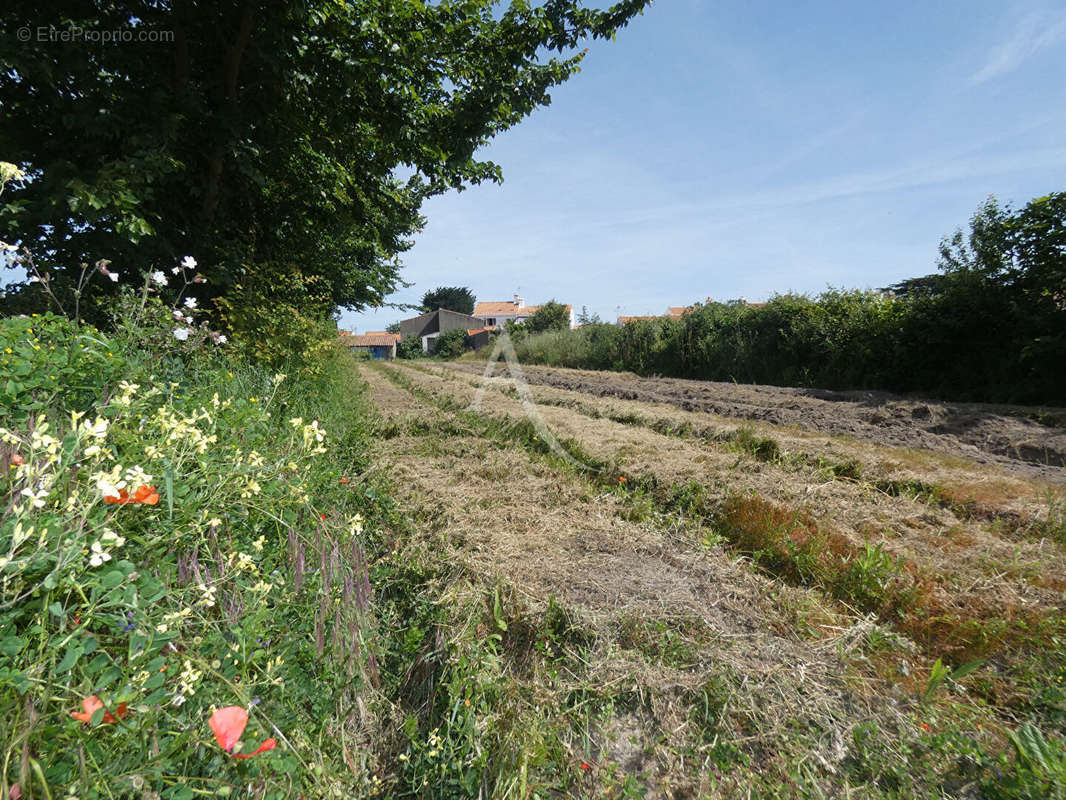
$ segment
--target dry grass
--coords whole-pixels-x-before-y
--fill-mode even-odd
[[[735,428],[709,440],[680,440],[643,426],[588,414],[598,401],[586,396],[583,411],[567,406],[541,405],[540,411],[555,432],[575,440],[600,461],[616,464],[622,474],[638,477],[654,489],[699,485],[707,507],[723,509],[717,521],[739,552],[755,555],[760,566],[794,583],[817,585],[855,608],[874,612],[919,643],[930,655],[959,659],[1037,646],[1060,598],[1057,579],[1066,565],[1062,549],[1001,536],[996,527],[1012,506],[1034,513],[1033,488],[1017,493],[1018,479],[990,473],[991,468],[968,465],[967,479],[989,489],[977,499],[996,504],[994,520],[983,518],[925,474],[879,481],[881,488],[846,475],[826,477],[822,470],[797,467],[794,461],[765,459],[766,448],[737,460]],[[403,370],[404,377],[426,392],[467,402],[474,394],[468,377],[440,368],[427,371]],[[486,402],[487,413],[500,419],[523,414],[504,381],[496,380]],[[781,431],[764,426],[746,440],[760,442]],[[948,468],[939,454],[929,460],[936,478]],[[535,387],[535,397],[563,390]]]
[[[853,673],[824,640],[802,641],[780,621],[789,613],[776,602],[774,582],[690,538],[684,528],[662,521],[627,521],[627,498],[581,476],[556,470],[516,448],[501,448],[485,437],[450,436],[446,447],[426,448],[423,440],[453,415],[424,404],[414,408],[394,396],[389,383],[375,370],[366,370],[373,394],[387,415],[422,419],[421,436],[401,435],[381,440],[378,457],[387,463],[404,498],[427,527],[423,547],[454,565],[450,599],[462,606],[503,586],[507,652],[515,678],[538,703],[584,725],[566,744],[575,760],[591,762],[596,770],[616,769],[616,776],[646,774],[652,797],[730,796],[719,784],[721,763],[735,759],[770,776],[784,773],[787,760],[807,752],[813,741],[831,742],[863,719],[881,718],[889,729],[897,725],[899,710],[887,705],[872,709],[855,690]],[[813,593],[804,600],[811,618],[821,603]],[[712,743],[728,732],[729,749]],[[794,726],[815,738],[791,737]],[[545,653],[555,666],[545,668]]]

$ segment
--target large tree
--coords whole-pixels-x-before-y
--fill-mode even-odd
[[[107,257],[126,280],[142,268],[171,266],[187,253],[196,256],[209,283],[197,286],[204,299],[254,285],[254,296],[307,293],[353,309],[378,303],[399,284],[399,257],[424,222],[418,211],[427,196],[502,177],[498,165],[476,159],[477,148],[550,100],[549,90],[575,73],[585,52],[576,49],[584,39],[610,38],[649,2],[622,0],[606,11],[582,8],[580,0],[553,0],[534,6],[523,0],[501,7],[497,0],[279,0],[275,2],[46,1],[8,0],[0,13],[0,109],[0,158],[21,165],[30,177],[18,190],[9,189],[0,205],[0,239],[28,245],[62,290],[81,263]],[[112,31],[128,31],[130,41],[88,42]]]
[[[466,314],[473,314],[476,298],[470,289],[466,287],[437,287],[436,289],[426,292],[422,299],[422,306],[426,312],[442,308]]]

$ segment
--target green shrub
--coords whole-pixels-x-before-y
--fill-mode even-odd
[[[455,358],[461,355],[466,349],[467,334],[465,329],[455,329],[441,334],[437,337],[436,342],[435,354],[440,357],[446,359]]]
[[[9,427],[23,424],[30,418],[55,407],[84,412],[123,371],[125,363],[116,344],[107,336],[91,326],[76,326],[64,318],[50,314],[0,319],[0,423]]]
[[[416,336],[408,336],[400,341],[397,346],[397,355],[399,358],[410,359],[419,358],[425,356],[422,346],[421,338]]]

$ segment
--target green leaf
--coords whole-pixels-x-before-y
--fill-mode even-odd
[[[60,663],[55,668],[56,673],[64,673],[70,670],[77,662],[80,658],[83,652],[80,644],[69,647]]]
[[[112,570],[107,573],[101,578],[100,585],[105,590],[110,589],[120,584],[125,578],[125,574],[119,570]]]
[[[27,644],[26,640],[17,636],[8,636],[0,640],[0,654],[11,656],[20,652]]]

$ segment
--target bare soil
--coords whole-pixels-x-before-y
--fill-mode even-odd
[[[910,398],[883,392],[848,392],[639,376],[629,373],[522,366],[528,383],[572,390],[599,397],[611,397],[669,405],[680,409],[848,436],[882,445],[928,449],[949,453],[979,462],[1000,464],[1013,473],[1066,485],[1066,409],[942,402]],[[483,363],[459,362],[447,366],[470,373],[483,373]]]

